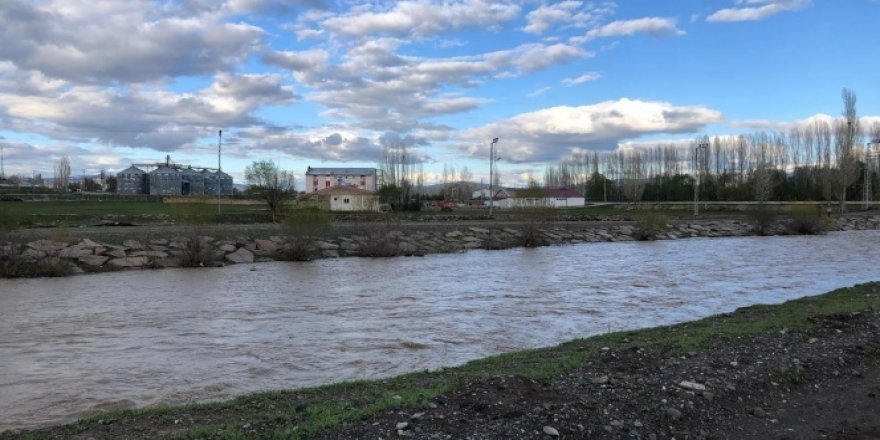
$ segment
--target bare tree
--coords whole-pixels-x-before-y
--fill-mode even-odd
[[[295,185],[294,174],[288,171],[282,170],[271,160],[259,160],[246,167],[245,172],[245,178],[248,183],[250,192],[257,195],[264,200],[267,204],[271,214],[273,223],[277,221],[279,215],[283,209],[284,203],[292,197],[295,193]]]
[[[57,159],[55,165],[55,176],[53,184],[54,188],[65,193],[68,189],[71,172],[70,160],[68,156],[64,155]]]

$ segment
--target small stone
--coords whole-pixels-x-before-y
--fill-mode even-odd
[[[816,338],[810,338],[808,341],[809,344],[813,344],[817,342],[819,340]]]
[[[730,364],[733,367],[738,367],[738,362],[736,361],[731,361]]]
[[[764,418],[766,416],[766,412],[760,407],[756,407],[752,410],[752,414],[756,417],[760,418]]]
[[[397,432],[398,436],[405,437],[413,435],[409,432],[404,430],[397,430]]]
[[[424,412],[417,412],[419,413],[415,413],[410,416],[410,419],[415,420],[422,418],[425,414]]]
[[[622,421],[618,420],[614,420],[610,422],[610,424],[612,427],[616,427],[618,428],[623,426],[624,424]]]
[[[557,437],[560,435],[558,431],[554,428],[550,426],[544,426],[543,428],[543,432],[548,435],[553,437]]]
[[[225,258],[228,261],[234,263],[254,263],[254,254],[246,249],[244,248],[240,248],[236,251],[226,255]]]
[[[706,389],[705,385],[696,382],[688,381],[681,381],[678,385],[683,388],[690,390],[698,391],[702,391],[706,390]]]
[[[669,407],[665,409],[665,414],[674,420],[678,420],[682,417],[682,413],[678,409],[670,407]]]
[[[609,376],[605,375],[601,375],[603,376],[593,377],[590,381],[594,384],[607,384],[611,381],[610,380]]]
[[[399,430],[404,430],[408,429],[409,425],[409,423],[407,422],[400,422],[396,424],[396,429]]]

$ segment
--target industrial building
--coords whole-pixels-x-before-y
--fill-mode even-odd
[[[125,195],[219,195],[230,196],[233,192],[233,180],[231,176],[217,169],[204,167],[199,171],[191,166],[171,162],[169,155],[164,162],[141,164],[133,164],[128,168],[117,173],[117,193]],[[147,172],[143,168],[154,168]]]

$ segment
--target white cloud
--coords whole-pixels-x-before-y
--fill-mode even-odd
[[[600,38],[626,36],[642,33],[657,37],[676,36],[684,35],[686,32],[678,28],[675,19],[658,17],[646,17],[637,19],[615,21],[589,31],[585,35],[578,37],[572,37],[571,42],[575,44],[580,44]]]
[[[510,49],[463,57],[427,58],[399,55],[398,50],[403,40],[391,38],[382,38],[362,42],[352,47],[338,59],[332,59],[325,51],[293,52],[275,52],[264,55],[264,61],[282,67],[293,69],[294,77],[314,91],[306,94],[306,98],[325,107],[324,116],[350,122],[357,122],[366,127],[378,130],[407,130],[417,127],[424,118],[470,111],[487,102],[485,98],[465,94],[463,90],[477,86],[485,77],[503,75],[512,77],[592,55],[582,48],[560,43],[549,45],[537,43],[525,44]],[[450,87],[460,89],[451,92]]]
[[[139,146],[165,151],[172,151],[220,127],[244,127],[261,123],[252,114],[263,105],[292,103],[297,97],[290,87],[282,84],[279,76],[271,74],[247,75],[219,74],[210,86],[194,93],[178,94],[155,88],[110,89],[93,86],[68,86],[63,93],[43,96],[27,96],[0,90],[0,129],[43,134],[51,138],[75,142],[98,142],[110,145]]]
[[[552,89],[553,88],[549,86],[545,86],[537,89],[527,94],[528,97],[537,97],[542,95]]]
[[[732,22],[761,20],[788,11],[796,11],[808,7],[812,5],[812,0],[751,0],[747,1],[739,1],[737,5],[745,5],[747,6],[722,9],[715,12],[705,19],[709,22]]]
[[[176,10],[158,7],[151,2],[134,2],[119,0],[96,2],[52,0],[47,2],[26,2],[19,0],[5,0],[0,9],[0,61],[7,60],[23,70],[37,71],[50,78],[92,83],[145,82],[186,75],[204,75],[229,70],[233,64],[241,61],[261,44],[264,33],[259,27],[241,23],[225,23],[213,15],[175,16]]]
[[[614,5],[608,3],[596,4],[573,0],[568,0],[557,3],[543,4],[526,15],[527,24],[522,29],[526,32],[538,35],[543,34],[546,30],[559,24],[565,27],[584,27],[597,22],[614,11]]]
[[[485,156],[485,140],[501,136],[501,153],[505,161],[518,162],[541,162],[556,161],[578,149],[614,149],[623,141],[650,134],[697,133],[708,124],[723,121],[723,115],[718,111],[702,106],[678,106],[665,102],[623,99],[576,107],[562,106],[554,107],[518,115],[503,121],[464,131],[458,138],[467,154]]]
[[[601,75],[595,72],[587,72],[577,77],[569,78],[563,78],[562,83],[567,87],[589,82],[595,81],[601,78]]]
[[[478,27],[492,27],[515,18],[519,15],[520,9],[518,5],[508,2],[484,0],[464,0],[439,2],[430,0],[397,1],[392,8],[383,11],[379,10],[355,11],[350,13],[329,18],[320,23],[322,27],[337,35],[353,37],[364,37],[375,35],[426,37],[440,34],[444,31]]]

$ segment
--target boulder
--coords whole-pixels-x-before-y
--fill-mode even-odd
[[[250,263],[254,262],[254,254],[250,251],[244,248],[240,248],[234,252],[225,255],[226,260],[232,263]]]
[[[61,258],[76,259],[88,255],[93,255],[93,250],[90,248],[85,248],[75,245],[76,246],[71,246],[61,250],[57,255]]]
[[[78,244],[78,246],[86,248],[95,248],[100,246],[102,245],[89,239],[82,239]]]
[[[88,266],[98,267],[103,265],[109,258],[109,257],[97,255],[87,255],[80,257],[77,261]]]
[[[142,267],[148,264],[149,260],[148,257],[142,256],[136,256],[138,257],[133,257],[115,258],[109,261],[109,264],[113,266],[122,268],[135,267]]]
[[[126,240],[124,241],[123,242],[123,246],[133,250],[141,250],[145,249],[145,246],[140,242],[136,240]]]
[[[269,240],[257,239],[255,241],[257,249],[261,251],[269,252],[269,253],[278,251],[280,248],[279,244],[273,241]]]
[[[38,240],[36,241],[27,243],[26,246],[31,249],[43,252],[48,255],[53,255],[58,252],[58,251],[67,247],[67,243],[55,242],[48,240]]]
[[[126,255],[125,251],[116,249],[105,253],[107,254],[106,255],[117,258],[124,258],[127,256]]]
[[[134,257],[138,257],[142,256],[156,258],[168,258],[168,253],[161,251],[148,251],[137,251],[131,252],[130,256]]]

